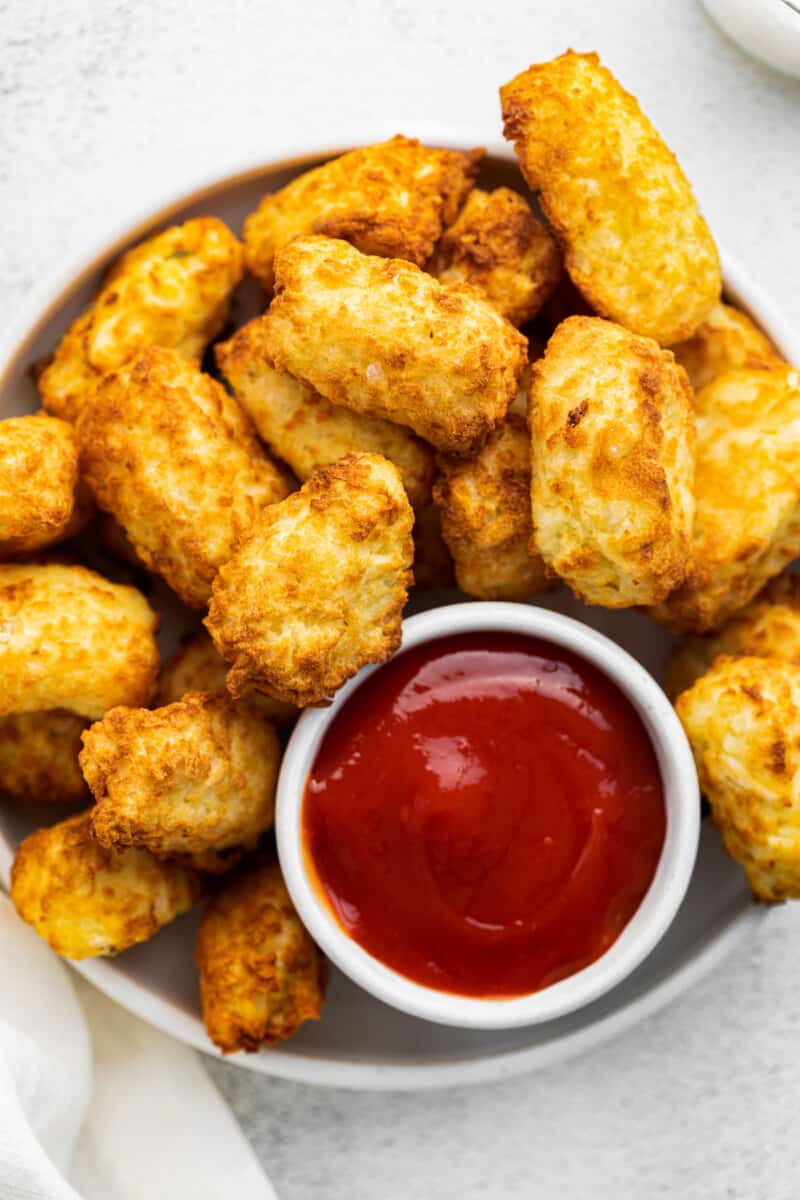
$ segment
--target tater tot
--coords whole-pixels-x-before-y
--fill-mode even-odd
[[[743,657],[720,657],[712,668],[677,698],[676,709],[694,753],[701,785],[728,853],[743,866],[755,898],[766,903],[800,898],[800,805],[797,798],[800,785],[800,665],[769,658]]]
[[[679,164],[636,102],[595,55],[568,52],[550,61],[529,67],[501,89],[505,137],[514,143],[525,180],[538,193],[542,210],[562,242],[568,272],[596,312],[667,346],[690,337],[720,298],[721,275],[717,249]]]
[[[666,667],[664,688],[672,699],[690,686],[722,655],[776,658],[800,663],[800,575],[785,574],[771,581],[755,600],[733,617],[715,634],[685,638],[674,648]]]
[[[283,249],[276,259],[276,296],[266,317],[266,348],[272,366],[303,380],[335,404],[405,425],[446,453],[469,454],[503,419],[526,361],[526,341],[475,288],[459,284],[442,284],[409,262],[364,255],[342,241],[313,237],[298,239]]]
[[[284,188],[263,198],[257,210],[246,219],[244,230],[245,257],[248,270],[259,279],[268,292],[272,289],[274,256],[286,243],[301,235],[319,233],[350,242],[365,253],[407,259],[422,267],[430,256],[444,226],[454,218],[478,170],[483,150],[466,152],[424,147],[418,141],[398,135],[388,141],[353,150],[297,177]]]
[[[228,317],[230,295],[243,275],[242,247],[226,225],[214,217],[196,218],[149,238],[123,255],[110,271],[95,301],[69,328],[54,353],[53,359],[39,374],[37,382],[45,409],[67,420],[75,420],[102,375],[121,366],[136,351],[151,345],[170,348],[188,357],[201,357],[206,346],[224,327]]]
[[[204,1022],[211,1040],[225,1054],[241,1050],[252,1052],[291,1036],[304,1021],[318,1019],[324,1002],[327,979],[326,962],[298,918],[277,864],[253,866],[226,883],[208,902],[200,923],[196,951]]]
[[[500,428],[492,433],[475,458],[462,461],[440,458],[442,474],[435,488],[435,499],[441,510],[443,536],[453,556],[457,585],[468,594],[484,599],[523,600],[548,587],[548,580],[542,558],[530,550],[532,531],[530,496],[531,480],[531,460],[530,437],[526,420],[512,413]]]
[[[217,576],[206,625],[220,654],[230,663],[227,688],[235,697],[254,689],[301,706],[321,703],[365,663],[386,661],[401,641],[401,616],[411,578],[413,515],[395,465],[378,455],[351,455],[315,473],[298,492],[263,512],[252,533]]]
[[[119,704],[146,705],[154,691],[160,659],[155,638],[159,622],[142,594],[132,587],[112,583],[95,572],[78,565],[44,564],[0,565],[0,715],[65,708],[95,720],[109,708]]]
[[[547,227],[535,217],[527,201],[520,195],[509,188],[501,187],[490,193],[477,188],[472,190],[456,219],[444,232],[429,269],[440,281],[469,283],[479,288],[503,316],[518,327],[533,318],[556,286],[562,273],[562,260],[556,239]]]
[[[237,703],[228,696],[189,692],[179,701],[155,710],[119,707],[113,709],[83,734],[80,766],[96,802],[92,815],[93,832],[103,846],[142,846],[159,858],[230,849],[235,846],[254,848],[260,834],[272,825],[280,749],[274,728],[247,702]]]
[[[676,358],[686,370],[693,388],[697,391],[728,370],[740,368],[755,369],[767,369],[781,364],[781,358],[776,349],[765,335],[746,314],[728,304],[719,303],[712,310],[691,338],[672,347]]]
[[[88,725],[87,720],[73,713],[57,709],[44,712],[13,714],[0,718],[0,794],[35,804],[71,804],[88,797],[88,790],[79,767],[78,756],[81,746],[81,735]]]
[[[800,371],[787,366],[770,370],[739,370],[727,372],[701,390],[695,397],[696,437],[695,513],[691,566],[684,583],[649,615],[675,632],[705,633],[719,627],[747,603],[800,552]]]
[[[264,506],[282,499],[289,491],[288,478],[262,451],[250,421],[220,383],[200,371],[196,363],[171,350],[147,348],[105,379],[84,409],[77,424],[82,470],[100,505],[117,519],[144,565],[162,576],[189,606],[205,608],[214,576]]]
[[[7,559],[35,552],[70,535],[75,503],[75,490],[78,479],[78,451],[72,428],[66,422],[44,415],[12,417],[0,422],[0,559]]]
[[[226,682],[228,666],[218,653],[208,633],[203,630],[190,636],[162,669],[155,701],[160,706],[171,704],[182,699],[187,692],[205,692],[227,695]],[[249,698],[263,716],[281,723],[292,721],[298,715],[297,707],[258,693],[253,693]]]
[[[355,412],[331,403],[306,384],[287,374],[279,374],[267,361],[267,321],[262,317],[249,322],[229,341],[216,347],[217,362],[241,406],[249,415],[262,438],[303,482],[319,467],[327,465],[352,452],[369,452],[381,454],[397,465],[410,501],[414,507],[429,498],[434,476],[434,459],[432,450],[409,430],[389,421]]]
[[[548,343],[546,354],[532,369],[530,416],[532,440],[532,501],[535,550],[584,602],[615,608],[658,602],[685,577],[691,541],[693,510],[694,443],[690,388],[685,373],[658,344],[599,318],[573,317],[562,323]]]
[[[177,863],[160,861],[143,849],[107,850],[92,835],[88,811],[32,833],[18,848],[11,875],[11,895],[18,912],[59,955],[74,960],[118,953],[153,936],[160,928],[190,908],[205,890],[201,875]]]

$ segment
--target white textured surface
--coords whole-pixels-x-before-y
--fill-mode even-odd
[[[557,3],[462,0],[395,3],[331,0],[209,4],[178,0],[8,1],[0,3],[0,117],[3,151],[0,161],[0,319],[8,319],[35,281],[158,197],[225,165],[268,159],[271,145],[297,135],[335,143],[338,125],[385,116],[387,133],[441,120],[492,133],[497,130],[497,85],[523,66],[566,48],[596,48],[641,100],[682,159],[716,232],[745,262],[794,321],[800,321],[800,200],[800,85],[754,64],[723,39],[691,0],[561,0]],[[800,910],[785,908],[772,915],[760,940],[668,1011],[592,1055],[545,1073],[478,1090],[411,1096],[377,1096],[321,1091],[265,1080],[220,1064],[209,1068],[233,1104],[284,1200],[429,1200],[470,1200],[481,1197],[635,1200],[679,1196],[684,1200],[794,1200],[800,1188],[800,1068]]]

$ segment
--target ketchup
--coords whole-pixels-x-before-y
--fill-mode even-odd
[[[545,641],[524,636],[488,633],[446,637],[406,651],[371,675],[346,702],[330,726],[308,778],[303,813],[304,845],[310,872],[343,928],[368,952],[408,978],[440,990],[480,997],[514,997],[540,989],[591,964],[611,945],[634,914],[655,873],[665,835],[665,809],[658,765],[646,730],[626,697],[608,678],[579,656]]]

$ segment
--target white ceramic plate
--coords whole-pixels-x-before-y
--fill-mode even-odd
[[[307,1083],[369,1089],[412,1089],[488,1081],[544,1066],[577,1053],[621,1031],[663,1005],[711,969],[757,925],[764,910],[752,906],[740,870],[723,855],[714,831],[704,828],[697,867],[686,900],[662,943],[625,983],[580,1012],[536,1027],[497,1032],[450,1029],[405,1016],[371,998],[334,971],[323,1020],[305,1025],[298,1035],[280,1047],[228,1060],[246,1068]],[[264,192],[276,189],[301,170],[337,151],[294,147],[291,158],[276,156],[270,165],[236,172],[161,206],[88,257],[58,283],[43,288],[0,342],[0,417],[18,414],[38,408],[36,392],[27,375],[29,363],[48,351],[94,293],[102,270],[124,247],[166,223],[204,213],[216,214],[237,230]],[[206,1053],[215,1054],[201,1023],[193,950],[196,912],[167,927],[155,939],[112,960],[88,960],[75,967],[109,996],[157,1027]],[[585,608],[564,592],[546,597],[541,603],[582,620],[619,641],[658,678],[671,638],[640,615]],[[753,315],[789,360],[800,363],[800,337],[789,330],[766,297],[730,258],[723,256],[727,295]],[[7,887],[14,847],[35,825],[54,820],[52,811],[31,812],[5,804],[0,810],[0,876]],[[492,147],[481,182],[520,187],[519,175],[508,149],[501,143]],[[165,609],[164,649],[167,653],[187,624],[164,589],[155,589],[154,604]],[[416,130],[420,137],[435,144],[470,145],[462,130]],[[338,145],[353,145],[389,136],[393,129],[347,131]],[[258,309],[258,290],[245,287],[234,317],[238,324]],[[413,600],[409,611],[463,598],[452,589],[442,594],[426,593]]]

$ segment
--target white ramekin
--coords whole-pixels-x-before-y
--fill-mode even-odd
[[[306,710],[296,725],[285,752],[278,785],[276,827],[279,857],[286,883],[303,923],[331,961],[355,982],[382,1001],[411,1015],[447,1025],[499,1029],[541,1023],[584,1007],[624,980],[657,945],[672,921],[685,895],[696,857],[700,824],[700,804],[697,777],[688,742],[670,703],[651,675],[621,647],[591,628],[560,614],[526,604],[472,602],[440,607],[404,620],[401,653],[422,643],[445,636],[477,631],[515,633],[542,638],[571,650],[598,668],[624,692],[635,708],[651,738],[662,777],[667,817],[666,837],[654,879],[633,918],[605,954],[583,970],[536,993],[510,999],[476,998],[435,990],[403,976],[368,953],[340,925],[307,872],[302,839],[302,814],[305,786],[319,747],[336,715],[353,692],[380,666],[365,668],[338,692],[330,707]]]
[[[747,54],[778,70],[800,78],[800,7],[797,0],[702,0],[704,6],[717,25]]]

